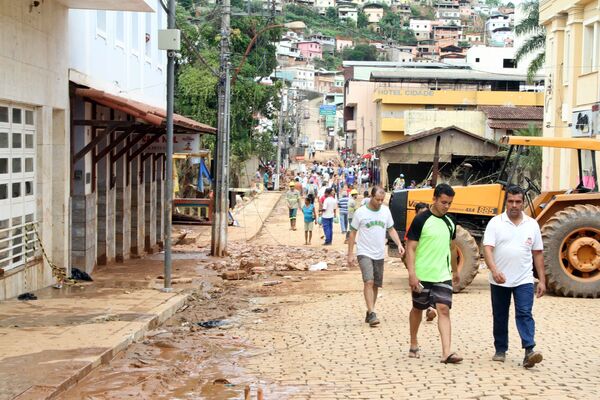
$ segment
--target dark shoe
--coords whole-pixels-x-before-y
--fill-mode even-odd
[[[368,323],[369,321],[370,312],[368,311],[366,312],[365,323]]]
[[[539,363],[543,360],[543,356],[541,352],[539,352],[531,350],[532,351],[526,352],[523,362],[523,367],[527,369],[534,367],[535,365]]]
[[[504,362],[505,362],[506,358],[506,353],[504,352],[496,352],[492,358],[493,361]]]
[[[379,319],[377,317],[375,312],[371,312],[368,318],[368,320],[369,326],[373,327],[379,325],[380,323]]]

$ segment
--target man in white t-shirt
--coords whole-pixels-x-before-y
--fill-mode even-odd
[[[485,261],[490,271],[489,282],[490,280],[493,317],[493,329],[495,352],[494,361],[505,362],[508,346],[508,322],[511,297],[514,297],[516,324],[525,353],[523,367],[530,368],[543,360],[542,354],[534,349],[535,322],[532,315],[532,309],[534,298],[534,284],[533,267],[535,266],[539,281],[536,292],[538,299],[545,293],[545,279],[542,238],[539,226],[536,220],[524,214],[524,190],[517,186],[511,186],[506,189],[506,211],[490,220],[486,228],[483,241]]]
[[[333,223],[335,216],[336,218],[337,206],[337,201],[333,195],[333,191],[332,188],[327,188],[325,191],[325,198],[323,202],[321,218],[324,232],[325,236],[325,240],[324,245],[332,245]]]
[[[357,247],[357,259],[361,269],[364,286],[363,290],[367,309],[365,322],[374,327],[380,323],[374,311],[378,290],[382,286],[386,237],[386,231],[398,247],[400,258],[404,252],[404,248],[394,227],[394,222],[389,208],[383,205],[386,193],[382,187],[374,186],[371,191],[371,195],[369,203],[355,211],[350,226],[351,233],[348,239],[348,253],[347,257],[349,266],[354,264],[353,247],[356,239]]]

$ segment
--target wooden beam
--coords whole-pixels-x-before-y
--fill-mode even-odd
[[[81,159],[90,151],[101,141],[108,135],[118,128],[116,126],[106,130],[102,133],[96,136],[85,146],[78,153],[73,156],[73,163],[75,163]]]
[[[90,120],[81,120],[73,120],[73,125],[78,126],[88,126],[101,128],[104,127],[110,127],[114,126],[129,127],[136,125],[137,123],[136,121],[116,120],[98,120],[94,119]]]
[[[130,161],[134,159],[135,158],[147,148],[162,136],[163,135],[155,135],[154,137],[143,144],[130,155],[130,157],[128,154],[128,161]]]
[[[129,128],[123,132],[111,143],[106,147],[98,154],[97,153],[96,162],[98,162],[99,161],[114,148],[118,145],[125,139],[128,137],[131,132],[133,128]]]
[[[115,162],[119,159],[125,154],[137,143],[142,140],[146,133],[138,133],[138,137],[137,135],[132,141],[130,137],[125,147],[118,152],[116,154],[113,159],[113,162]]]

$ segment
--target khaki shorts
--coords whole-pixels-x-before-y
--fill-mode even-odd
[[[383,274],[384,268],[384,260],[374,260],[366,256],[358,255],[357,257],[358,261],[362,274],[363,282],[374,281],[374,285],[377,287],[382,287]]]
[[[305,220],[304,225],[304,231],[309,232],[313,230],[314,225],[314,221],[312,222],[306,222]]]

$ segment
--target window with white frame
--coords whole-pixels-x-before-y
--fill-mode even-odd
[[[595,42],[595,24],[586,24],[583,28],[583,37],[582,60],[582,64],[581,73],[583,74],[591,72],[594,70],[594,54],[598,51],[594,48],[598,46]]]
[[[139,50],[140,37],[139,36],[139,29],[138,14],[134,13],[131,13],[131,32],[130,43],[131,49],[132,51],[137,53]]]
[[[152,31],[153,33],[152,26],[152,14],[150,13],[146,13],[145,16],[145,33],[144,37],[145,43],[145,53],[146,57],[150,58],[152,55],[152,35],[153,37]]]
[[[98,10],[96,13],[96,27],[98,32],[105,34],[107,30],[107,14],[105,10]]]
[[[35,256],[35,237],[31,226],[35,221],[35,160],[36,156],[35,145],[35,115],[32,109],[20,106],[0,103],[0,268],[7,270],[24,264]]]
[[[123,11],[117,11],[115,17],[115,37],[117,44],[121,45],[124,44],[125,40],[125,15]]]

